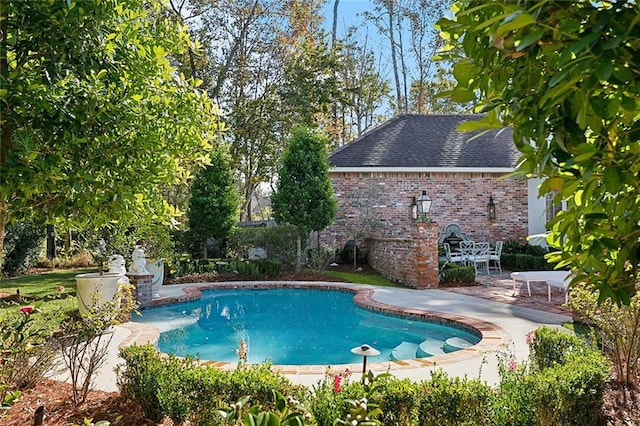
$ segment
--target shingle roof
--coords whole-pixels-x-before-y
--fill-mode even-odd
[[[463,133],[456,131],[456,126],[462,122],[480,119],[480,115],[428,115],[406,114],[396,117],[362,135],[350,143],[336,150],[330,155],[329,160],[332,167],[383,167],[450,168],[514,168],[520,155],[515,146],[512,139],[513,132],[511,128],[493,130],[469,142],[476,133]]]

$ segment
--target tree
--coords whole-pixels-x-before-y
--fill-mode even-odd
[[[33,217],[40,223],[72,223],[95,228],[120,219],[135,218],[141,221],[172,221],[177,212],[159,195],[166,186],[187,180],[194,168],[207,161],[213,138],[218,129],[218,113],[205,94],[200,93],[170,66],[168,56],[186,51],[190,40],[180,27],[160,17],[161,2],[138,0],[96,0],[80,2],[26,2],[17,0],[0,2],[0,30],[3,35],[0,47],[1,152],[0,157],[0,236],[7,222]]]
[[[396,113],[402,113],[407,112],[408,108],[407,97],[407,72],[404,59],[404,47],[402,41],[402,16],[400,12],[402,6],[401,1],[395,0],[375,0],[374,13],[366,12],[365,15],[389,41],[389,50],[391,57],[391,63],[396,96],[395,100],[396,104]]]
[[[229,166],[230,161],[226,152],[219,148],[212,156],[211,163],[198,172],[191,188],[191,195],[188,214],[189,224],[189,232],[192,237],[193,242],[197,244],[204,258],[207,258],[206,245],[206,239],[211,238],[224,242],[236,221],[239,204],[239,198],[234,187],[232,171]]]
[[[556,194],[556,201],[566,200],[569,208],[547,224],[552,231],[551,242],[561,249],[549,259],[558,263],[557,267],[570,266],[578,281],[583,281],[599,293],[600,301],[608,298],[627,304],[638,287],[638,271],[640,256],[640,108],[640,8],[637,3],[624,0],[599,2],[568,1],[488,3],[483,1],[460,2],[454,18],[441,20],[438,25],[449,40],[445,57],[455,60],[453,72],[458,84],[449,94],[456,101],[477,101],[477,110],[487,114],[482,121],[466,125],[463,129],[496,128],[508,125],[514,127],[514,142],[523,155],[518,170],[523,175],[544,177],[539,195]]]
[[[373,126],[382,122],[384,118],[380,112],[385,100],[389,99],[390,87],[388,82],[384,79],[376,68],[376,61],[375,54],[368,46],[368,38],[361,43],[353,39],[354,34],[350,32],[345,39],[338,52],[340,59],[339,65],[336,69],[336,77],[340,81],[339,85],[343,88],[343,95],[336,107],[339,118],[334,134],[334,148],[343,145]]]
[[[296,271],[300,271],[301,263],[301,246],[302,234],[311,231],[321,231],[334,220],[336,209],[336,205],[330,180],[328,175],[329,167],[326,150],[327,138],[304,128],[298,127],[293,130],[289,145],[282,158],[276,190],[271,198],[272,207],[275,220],[279,223],[288,223],[298,228],[297,247],[297,258]]]

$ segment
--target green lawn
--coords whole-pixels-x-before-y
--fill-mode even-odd
[[[57,270],[36,274],[31,274],[0,280],[0,292],[15,294],[18,288],[23,299],[18,301],[10,299],[0,301],[0,319],[11,313],[16,313],[23,306],[30,305],[40,310],[42,315],[38,317],[51,322],[50,315],[61,318],[77,308],[75,275],[92,271],[91,269],[74,269],[72,270]],[[57,291],[60,286],[65,287],[61,294]]]
[[[341,279],[351,283],[366,284],[378,286],[389,287],[401,287],[400,285],[391,281],[380,275],[376,274],[366,274],[355,272],[347,272],[326,270],[325,275],[327,276]]]

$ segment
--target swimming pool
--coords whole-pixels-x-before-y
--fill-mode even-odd
[[[449,353],[480,342],[480,334],[463,328],[382,314],[355,306],[352,292],[293,288],[276,288],[271,289],[240,289],[204,290],[200,300],[144,310],[142,316],[133,320],[153,325],[159,329],[160,335],[157,345],[159,350],[181,356],[192,355],[204,360],[215,360],[235,363],[238,359],[237,350],[241,340],[246,342],[248,363],[257,363],[269,360],[275,364],[304,365],[329,365],[361,362],[362,358],[349,352],[351,348],[367,343],[381,351],[379,356],[369,358],[370,362],[418,358]]]

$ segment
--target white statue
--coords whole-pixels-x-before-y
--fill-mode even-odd
[[[123,256],[118,254],[113,254],[108,259],[109,268],[108,273],[119,273],[122,275],[126,274],[125,260]]]
[[[129,269],[129,273],[141,275],[150,275],[146,268],[146,260],[144,250],[140,246],[136,245],[132,253],[132,264]]]

